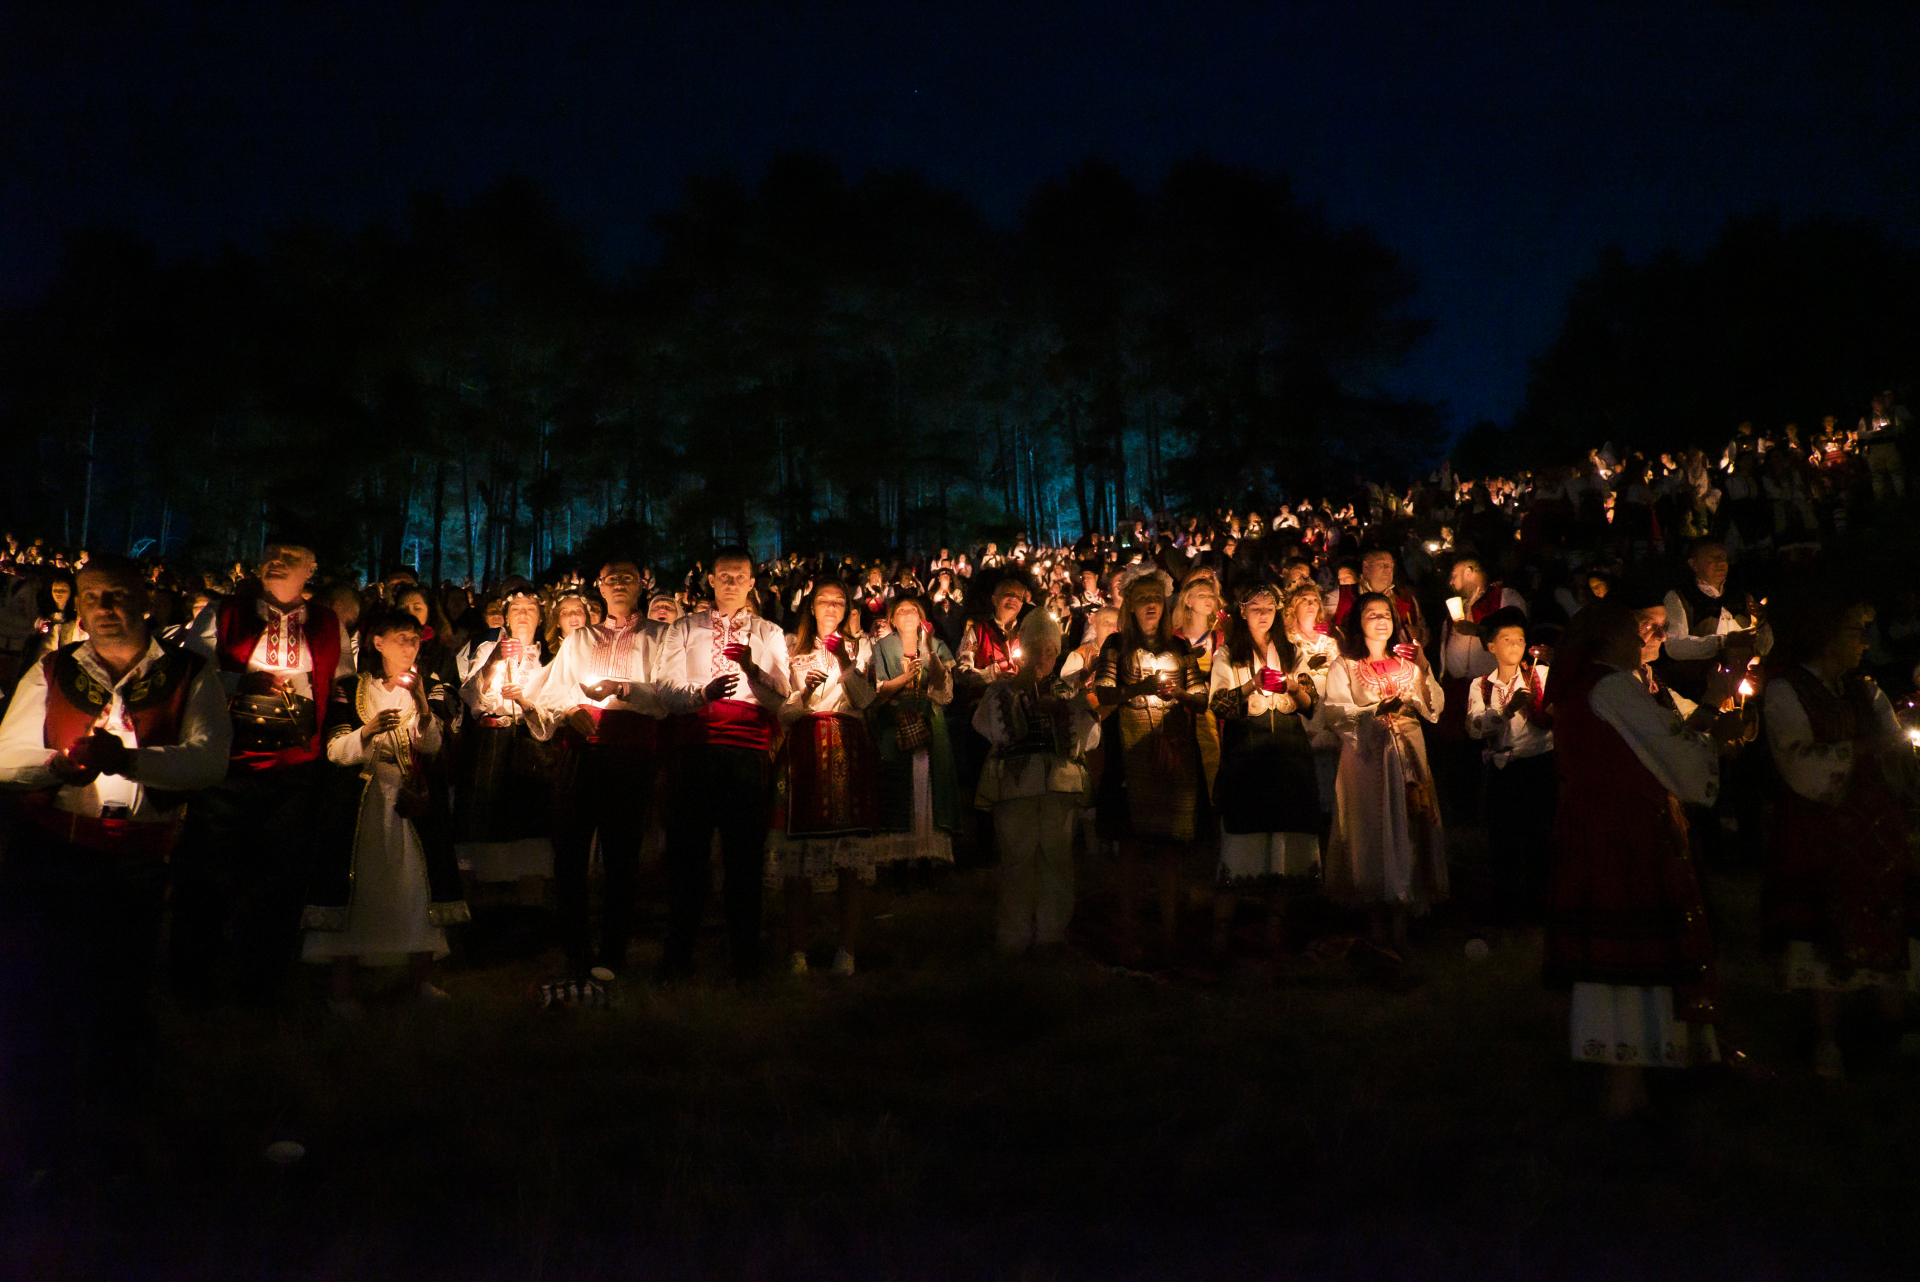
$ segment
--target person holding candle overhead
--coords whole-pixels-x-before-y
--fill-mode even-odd
[[[1480,620],[1480,642],[1494,660],[1494,670],[1471,680],[1467,692],[1466,731],[1472,740],[1484,745],[1487,772],[1485,817],[1496,921],[1503,925],[1536,924],[1544,907],[1546,882],[1551,866],[1551,836],[1557,789],[1551,715],[1544,706],[1544,692],[1551,670],[1532,661],[1527,644],[1526,619],[1519,611],[1502,609]]]
[[[632,937],[640,853],[660,755],[658,719],[668,705],[655,686],[664,661],[664,629],[638,614],[643,581],[639,565],[630,557],[614,556],[602,565],[596,585],[607,607],[604,622],[581,625],[566,638],[550,664],[526,680],[517,703],[535,739],[560,741],[553,796],[554,877],[562,945],[571,968],[584,971],[595,964],[589,921],[589,864],[594,835],[598,832],[604,876],[603,910],[597,964],[618,973],[625,968]]]
[[[449,952],[443,927],[470,920],[456,859],[446,833],[444,794],[429,787],[424,761],[440,750],[444,738],[439,718],[430,710],[428,686],[416,667],[424,627],[409,610],[381,606],[363,623],[359,677],[333,685],[326,723],[327,757],[333,769],[328,781],[323,850],[310,875],[302,924],[306,931],[303,958],[332,965],[329,1008],[346,1019],[359,1015],[353,982],[357,965],[407,965],[409,984],[418,1000],[434,1003],[447,997],[431,980],[431,962]]]
[[[1372,908],[1375,942],[1395,948],[1407,966],[1417,969],[1408,928],[1409,916],[1423,915],[1449,892],[1448,869],[1440,814],[1417,718],[1436,722],[1446,698],[1421,648],[1405,635],[1391,598],[1367,592],[1355,601],[1344,656],[1333,663],[1328,680],[1326,717],[1341,735],[1342,748],[1336,784],[1336,809],[1325,879],[1328,891],[1335,899]]]
[[[1200,774],[1192,718],[1206,703],[1207,690],[1185,645],[1172,635],[1168,607],[1172,581],[1164,571],[1152,570],[1130,581],[1121,598],[1121,629],[1104,644],[1096,669],[1095,692],[1108,718],[1096,821],[1101,838],[1120,842],[1120,946],[1123,958],[1134,964],[1143,956],[1138,937],[1138,903],[1143,863],[1150,858],[1156,867],[1160,904],[1162,954],[1171,959],[1177,942],[1182,855],[1193,840]]]
[[[552,813],[553,759],[545,744],[534,737],[527,714],[532,705],[528,692],[544,666],[541,604],[533,585],[518,579],[507,584],[501,599],[503,635],[478,643],[460,694],[474,722],[468,736],[467,764],[458,793],[456,854],[462,867],[478,882],[516,882],[522,906],[539,907],[546,879],[553,875]]]
[[[1915,755],[1889,701],[1872,678],[1859,670],[1872,608],[1831,595],[1805,601],[1791,613],[1774,677],[1764,687],[1764,717],[1767,745],[1786,788],[1778,798],[1763,900],[1766,943],[1782,959],[1787,988],[1811,992],[1817,1027],[1815,1071],[1824,1078],[1842,1077],[1844,1065],[1836,1038],[1840,1001],[1845,992],[1870,988],[1878,994],[1884,1019],[1898,1020],[1905,994],[1920,984],[1920,879],[1916,879],[1905,808],[1914,794]]]
[[[840,922],[833,974],[852,975],[860,925],[864,886],[876,881],[877,844],[871,837],[878,824],[878,762],[864,712],[875,696],[866,674],[869,644],[855,632],[849,591],[839,580],[818,581],[804,603],[790,658],[790,692],[778,715],[787,732],[779,759],[783,822],[768,851],[769,880],[783,889],[787,909],[791,973],[806,974],[811,898],[816,891],[838,888]]]
[[[673,718],[666,856],[669,885],[668,935],[660,973],[666,979],[692,974],[696,934],[712,884],[710,847],[716,829],[721,839],[724,885],[723,893],[733,974],[746,979],[759,973],[765,853],[771,795],[771,758],[778,713],[790,693],[790,668],[785,633],[748,607],[755,581],[754,560],[744,547],[725,547],[715,554],[707,579],[714,604],[669,624],[662,639],[654,689]]]

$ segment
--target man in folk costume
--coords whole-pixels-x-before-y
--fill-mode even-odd
[[[1491,651],[1482,642],[1484,623],[1498,611],[1517,611],[1525,619],[1526,605],[1521,595],[1499,582],[1490,582],[1480,558],[1469,554],[1455,558],[1448,582],[1455,596],[1447,600],[1447,617],[1442,620],[1440,679],[1445,695],[1444,710],[1436,728],[1442,744],[1438,756],[1454,812],[1470,816],[1479,806],[1482,761],[1479,747],[1468,741],[1466,723],[1470,683],[1494,671],[1496,664]]]
[[[1561,662],[1545,698],[1553,713],[1561,792],[1554,827],[1555,867],[1548,898],[1545,975],[1548,984],[1572,991],[1570,1042],[1573,1060],[1604,1065],[1603,1106],[1613,1116],[1626,1117],[1647,1106],[1643,1069],[1694,1065],[1719,1060],[1716,953],[1687,839],[1682,803],[1708,804],[1718,790],[1720,754],[1752,737],[1757,725],[1738,712],[1714,716],[1711,736],[1689,728],[1654,700],[1636,676],[1642,642],[1632,609],[1605,600],[1582,612],[1559,649]]]
[[[1009,679],[1019,670],[1019,661],[1014,652],[1021,613],[1030,598],[1028,587],[1019,579],[1008,575],[995,585],[991,598],[991,616],[985,620],[969,620],[964,630],[956,661],[963,683],[976,688],[992,682]]]
[[[1708,672],[1717,664],[1738,668],[1769,648],[1772,635],[1757,622],[1750,600],[1743,594],[1729,594],[1726,588],[1731,566],[1726,546],[1715,538],[1695,539],[1687,558],[1688,574],[1683,582],[1665,595],[1667,636],[1664,681],[1697,703],[1702,697]]]
[[[1382,548],[1366,553],[1362,561],[1359,583],[1341,584],[1336,590],[1332,612],[1335,625],[1346,631],[1354,604],[1362,594],[1376,593],[1386,596],[1392,603],[1401,627],[1416,644],[1424,646],[1428,638],[1428,630],[1417,600],[1410,589],[1396,582],[1396,566],[1393,554]]]
[[[331,610],[307,600],[307,588],[318,564],[312,550],[296,542],[268,542],[255,580],[202,610],[182,639],[183,647],[216,665],[235,722],[227,779],[196,806],[176,871],[171,942],[175,979],[191,990],[208,991],[221,958],[223,934],[231,922],[233,964],[241,989],[258,1001],[270,996],[295,957],[305,877],[311,864],[324,762],[321,721],[335,683],[353,675],[352,653],[342,626]]]
[[[1666,594],[1667,662],[1658,670],[1663,680],[1690,701],[1703,701],[1708,676],[1717,668],[1730,673],[1737,683],[1755,656],[1768,653],[1773,637],[1746,594],[1727,591],[1730,563],[1726,547],[1716,539],[1699,539],[1689,548],[1687,580]],[[1695,848],[1709,859],[1718,860],[1730,854],[1736,840],[1757,858],[1760,836],[1761,782],[1765,777],[1761,749],[1726,762],[1720,795],[1712,813],[1695,815]]]
[[[149,594],[136,565],[123,557],[99,556],[77,575],[77,604],[89,636],[47,655],[25,674],[0,726],[0,785],[24,792],[0,871],[0,1095],[9,1102],[29,1170],[42,1169],[63,1150],[83,1091],[108,1120],[137,1102],[149,1060],[150,1031],[146,1005],[159,938],[169,858],[179,839],[187,795],[218,783],[227,768],[229,729],[222,686],[205,661],[152,637],[144,618]]]
[[[669,624],[662,640],[653,691],[672,717],[669,729],[675,750],[671,765],[666,857],[669,880],[669,931],[661,970],[664,977],[681,977],[692,972],[695,937],[711,886],[710,845],[717,829],[722,847],[724,898],[733,972],[744,979],[759,968],[764,855],[771,800],[771,764],[778,711],[790,692],[786,637],[779,627],[755,615],[747,605],[755,581],[753,560],[745,548],[729,547],[717,552],[708,578],[715,605]]]
[[[559,738],[566,747],[555,785],[554,870],[562,942],[570,964],[582,970],[591,963],[588,870],[593,835],[599,832],[605,880],[599,963],[617,972],[624,968],[632,936],[641,847],[650,814],[659,759],[659,719],[664,709],[653,687],[665,626],[639,615],[644,576],[633,559],[616,556],[601,568],[597,584],[606,607],[605,621],[577,629],[525,691],[503,690],[504,698],[523,704],[536,738]]]

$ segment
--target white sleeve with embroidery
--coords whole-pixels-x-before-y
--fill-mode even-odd
[[[1719,785],[1719,757],[1710,739],[1702,733],[1687,731],[1678,717],[1659,705],[1632,674],[1617,670],[1598,681],[1588,698],[1591,710],[1620,733],[1643,765],[1682,803],[1708,806],[1716,799]]]

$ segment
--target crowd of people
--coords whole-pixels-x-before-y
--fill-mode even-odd
[[[1643,1069],[1723,1060],[1713,918],[1701,890],[1703,868],[1746,861],[1766,868],[1765,929],[1787,986],[1813,992],[1816,1071],[1838,1077],[1841,995],[1873,987],[1890,1017],[1916,978],[1912,698],[1920,619],[1910,575],[1888,572],[1854,593],[1821,553],[1905,512],[1904,411],[1886,395],[1852,428],[1738,430],[1724,451],[1649,456],[1602,447],[1576,466],[1474,481],[1441,471],[1403,491],[1364,481],[1335,499],[1135,521],[1061,545],[1014,537],[875,561],[721,548],[678,578],[619,554],[550,583],[428,584],[404,567],[364,585],[290,534],[267,543],[259,562],[210,573],[7,538],[0,552],[1,778],[11,811],[0,875],[6,1100],[30,1147],[56,1148],[82,1091],[117,1099],[137,1090],[164,927],[166,979],[184,999],[275,1001],[298,960],[328,967],[330,1011],[357,1019],[361,966],[403,966],[415,1000],[446,1002],[434,968],[481,893],[546,917],[575,989],[629,973],[649,847],[665,872],[661,980],[689,976],[717,870],[732,973],[755,976],[771,933],[794,976],[810,970],[818,896],[834,896],[831,974],[855,974],[868,888],[895,867],[998,863],[997,948],[1012,955],[1079,948],[1120,966],[1232,965],[1248,951],[1293,951],[1302,900],[1351,911],[1377,955],[1410,979],[1422,968],[1415,922],[1452,893],[1447,826],[1485,828],[1490,896],[1475,924],[1496,941],[1543,929],[1547,980],[1570,993],[1570,1056],[1605,1066],[1605,1106],[1623,1116],[1646,1105]],[[1103,921],[1076,914],[1076,878],[1091,863],[1111,864],[1115,906]],[[785,925],[767,930],[766,889],[779,893]]]

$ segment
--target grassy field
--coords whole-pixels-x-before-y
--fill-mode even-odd
[[[1467,893],[1425,929],[1425,979],[1405,992],[1370,980],[1337,955],[1280,969],[1251,965],[1213,982],[1120,974],[1079,958],[1008,964],[989,955],[991,873],[964,871],[881,896],[858,978],[773,979],[755,987],[630,985],[618,1011],[539,1011],[526,994],[550,962],[528,958],[449,967],[445,1010],[376,1001],[365,1023],[342,1026],[321,1014],[318,984],[274,1013],[169,1011],[163,1122],[134,1161],[104,1165],[7,1208],[0,1268],[24,1278],[530,1279],[623,1277],[992,1279],[1353,1277],[1912,1277],[1916,1271],[1915,1075],[1862,1041],[1852,1082],[1824,1091],[1805,1069],[1809,1029],[1804,1009],[1771,993],[1753,950],[1754,877],[1717,876],[1712,889],[1726,939],[1730,1036],[1784,1070],[1773,1085],[1672,1075],[1656,1081],[1658,1123],[1611,1125],[1598,1119],[1593,1075],[1567,1063],[1560,1007],[1539,985],[1537,944],[1510,940],[1476,963],[1463,954],[1478,862],[1471,832],[1455,851]],[[261,1152],[282,1137],[307,1146],[304,1162],[276,1168]]]

